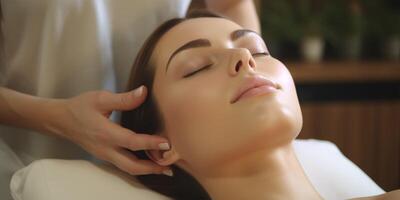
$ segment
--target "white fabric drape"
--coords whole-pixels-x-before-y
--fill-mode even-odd
[[[123,91],[128,78],[131,66],[137,52],[147,36],[160,24],[167,19],[184,15],[191,0],[148,0],[144,1],[126,0],[0,0],[3,17],[1,23],[1,39],[0,48],[0,86],[7,87],[25,93],[43,97],[58,98],[68,98],[87,91],[105,89],[117,92]],[[9,147],[7,153],[13,152],[13,156],[0,157],[2,163],[17,162],[13,166],[25,165],[38,158],[88,158],[87,154],[77,146],[64,140],[43,135],[27,130],[8,127],[0,125],[0,139]],[[9,168],[0,166],[0,174],[11,174],[17,167]],[[19,162],[9,158],[16,158]],[[0,194],[4,194],[1,189]]]

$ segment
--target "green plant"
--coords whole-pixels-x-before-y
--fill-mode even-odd
[[[296,18],[295,13],[295,9],[293,5],[291,5],[290,0],[280,0],[276,1],[262,1],[262,11],[260,17],[261,18],[262,30],[264,37],[271,40],[292,40],[299,35],[298,30],[298,25],[295,19]]]
[[[308,36],[323,36],[325,29],[325,21],[324,23],[325,18],[324,16],[326,7],[326,3],[325,1],[313,0],[299,0],[295,2],[295,3],[297,14],[296,12],[296,17],[300,32],[301,37]]]
[[[361,2],[353,0],[354,1],[342,0],[337,0],[335,1],[330,1],[326,8],[325,12],[325,16],[326,29],[324,34],[326,39],[333,43],[341,43],[342,41],[355,36],[359,36],[362,34],[364,25],[362,9],[362,5]]]
[[[386,0],[385,1],[381,0],[364,0],[363,3],[365,7],[366,25],[365,31],[369,36],[381,38],[391,37],[395,36],[400,37],[400,13],[398,5],[391,5],[396,4]]]
[[[302,39],[303,37],[312,35],[323,36],[325,31],[325,21],[324,12],[326,8],[326,2],[318,0],[274,0],[272,1],[265,1],[262,6],[261,21],[263,28],[263,33],[266,38],[294,41],[296,42]]]

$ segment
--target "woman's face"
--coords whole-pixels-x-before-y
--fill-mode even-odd
[[[228,20],[220,18],[197,18],[188,20],[174,27],[161,38],[154,51],[151,60],[152,64],[156,67],[153,89],[153,93],[164,121],[165,129],[161,134],[168,138],[174,151],[179,154],[180,159],[176,164],[190,172],[203,170],[253,152],[292,141],[300,131],[302,124],[302,117],[292,77],[286,67],[279,61],[270,56],[263,40],[258,34],[245,30],[240,26]]]

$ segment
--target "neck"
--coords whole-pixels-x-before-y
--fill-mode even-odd
[[[304,172],[297,159],[291,144],[287,144],[278,148],[255,152],[245,157],[240,158],[230,162],[226,162],[226,164],[216,170],[210,171],[205,175],[201,175],[196,177],[209,194],[213,200],[228,200],[251,199],[255,200],[272,199],[322,199],[313,187],[305,175]]]

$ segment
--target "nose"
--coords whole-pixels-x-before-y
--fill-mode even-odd
[[[246,71],[248,70],[250,71],[255,69],[256,68],[256,64],[254,59],[252,55],[249,50],[244,48],[239,48],[241,49],[234,49],[234,53],[232,61],[234,61],[230,64],[229,71],[232,76],[234,76],[238,74],[242,71]]]

